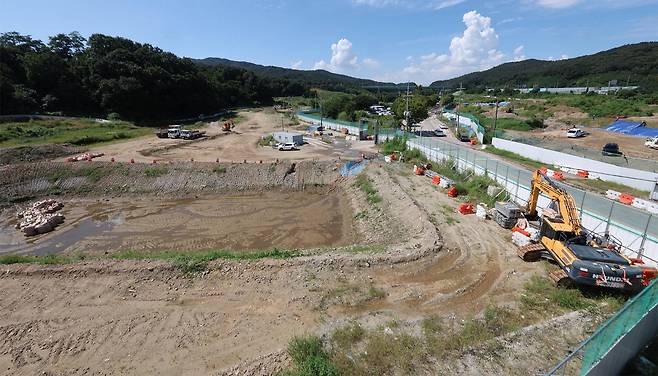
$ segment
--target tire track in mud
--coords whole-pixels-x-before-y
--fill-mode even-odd
[[[384,289],[388,296],[384,299],[364,302],[356,307],[345,307],[344,313],[360,314],[376,310],[388,310],[413,316],[423,312],[429,313],[446,312],[473,312],[482,309],[496,297],[496,291],[501,277],[505,272],[498,254],[511,244],[498,238],[499,234],[489,228],[495,223],[476,222],[471,218],[460,217],[459,222],[449,225],[441,205],[455,206],[455,202],[433,189],[429,182],[422,177],[399,175],[389,166],[380,169],[386,172],[392,181],[391,174],[396,174],[397,185],[402,191],[418,208],[426,214],[429,221],[437,228],[439,237],[444,244],[443,250],[430,260],[421,260],[375,272],[373,284]]]

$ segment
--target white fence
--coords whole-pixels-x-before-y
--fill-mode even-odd
[[[358,126],[354,125],[345,124],[331,119],[323,118],[322,120],[322,124],[324,128],[337,131],[339,132],[343,129],[347,129],[348,134],[356,136],[363,140],[366,134],[366,130]],[[315,117],[310,116],[299,113],[298,112],[297,116],[299,120],[312,124],[316,124],[317,125],[321,123],[321,120]]]
[[[580,157],[556,151],[498,138],[494,138],[492,143],[496,148],[508,151],[524,156],[530,156],[534,159],[552,166],[561,167],[578,170],[584,170],[589,172],[591,177],[597,177],[605,181],[614,182],[653,193],[656,189],[658,180],[658,174],[647,171],[632,169],[618,166],[603,162]]]
[[[627,256],[636,257],[639,252],[644,256],[647,264],[657,265],[658,255],[658,217],[635,208],[615,202],[599,195],[583,191],[567,185],[560,185],[573,196],[577,204],[583,226],[593,232],[602,233],[606,232],[620,240],[626,249]],[[429,159],[436,162],[448,159],[452,159],[460,171],[470,170],[479,175],[487,175],[498,182],[507,192],[511,200],[525,207],[529,198],[532,175],[530,171],[520,168],[499,160],[486,153],[473,150],[463,146],[433,138],[420,138],[409,134],[407,144],[409,148],[418,149]],[[547,197],[540,197],[538,206],[544,208],[549,205],[550,201]]]

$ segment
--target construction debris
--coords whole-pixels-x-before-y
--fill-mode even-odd
[[[76,162],[80,161],[91,160],[95,158],[104,156],[104,153],[84,153],[71,157],[67,158],[68,163],[69,162]]]
[[[17,213],[17,215],[20,221],[16,226],[16,228],[22,231],[25,236],[32,236],[45,233],[52,231],[55,227],[63,222],[64,218],[63,214],[55,213],[63,207],[62,203],[52,199],[46,199],[35,203],[25,210]]]

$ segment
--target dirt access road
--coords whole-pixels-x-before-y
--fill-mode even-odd
[[[339,135],[330,138],[332,143],[327,143],[318,138],[305,137],[307,143],[297,151],[282,152],[270,147],[262,147],[257,144],[261,138],[281,129],[281,116],[270,108],[239,112],[238,116],[239,120],[231,133],[224,133],[221,128],[221,122],[214,122],[201,129],[206,131],[206,138],[190,141],[171,139],[160,139],[151,135],[127,141],[94,147],[91,151],[104,153],[106,155],[96,160],[109,161],[112,157],[117,161],[130,161],[150,163],[155,160],[159,162],[174,161],[196,161],[213,162],[217,160],[224,162],[258,161],[291,160],[324,160],[340,158],[359,158],[362,152],[375,152],[373,141],[347,141]],[[306,125],[284,127],[286,131],[305,133]]]
[[[455,213],[458,203],[431,185],[427,178],[414,176],[402,165],[384,165],[374,161],[365,171],[384,200],[379,204],[368,204],[363,193],[348,180],[342,183],[355,213],[355,230],[374,247],[358,252],[337,249],[288,260],[267,259],[248,262],[220,260],[209,263],[208,270],[191,276],[183,274],[171,265],[159,262],[97,261],[60,266],[20,265],[2,265],[0,299],[0,374],[15,375],[152,374],[175,375],[210,374],[233,367],[248,369],[254,359],[267,357],[262,367],[252,374],[271,374],[288,362],[282,351],[291,336],[331,329],[332,325],[354,318],[363,318],[375,325],[383,319],[419,319],[429,314],[463,317],[476,313],[492,302],[513,305],[524,282],[538,267],[518,260],[508,234],[491,221],[481,222],[473,216],[463,217]],[[372,289],[381,290],[383,295],[371,293]]]

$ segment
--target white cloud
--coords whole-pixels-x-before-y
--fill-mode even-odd
[[[291,63],[291,68],[294,69],[299,70],[302,66],[303,62],[304,61],[301,60]]]
[[[358,58],[352,51],[353,44],[346,38],[341,38],[337,43],[333,43],[331,46],[332,55],[329,64],[325,60],[321,60],[315,63],[314,69],[322,69],[334,72],[338,72],[357,69],[359,67],[358,62]]]
[[[514,61],[521,61],[526,59],[526,57],[524,53],[524,47],[523,45],[519,45],[514,51],[514,58],[513,56]]]
[[[578,4],[582,2],[582,0],[537,0],[537,4],[543,7],[547,8],[558,9],[567,8]]]
[[[362,64],[366,67],[370,69],[378,69],[380,66],[379,60],[378,62],[377,60],[370,58],[364,58],[362,62]]]
[[[352,0],[353,4],[361,6],[369,6],[379,8],[391,6],[403,7],[415,9],[426,9],[439,10],[461,4],[469,0],[430,0],[432,1],[424,0]]]
[[[569,55],[565,54],[562,54],[558,57],[550,56],[549,55],[548,60],[553,61],[560,60],[564,60],[569,59]]]
[[[453,77],[473,71],[484,70],[499,64],[505,61],[505,54],[498,50],[499,36],[491,25],[491,18],[483,16],[474,10],[464,14],[462,19],[466,27],[462,35],[453,37],[450,44],[448,54],[431,53],[420,57],[420,62],[412,61],[410,65],[403,69],[401,78],[405,81],[412,80],[427,83],[437,79],[443,79]]]

